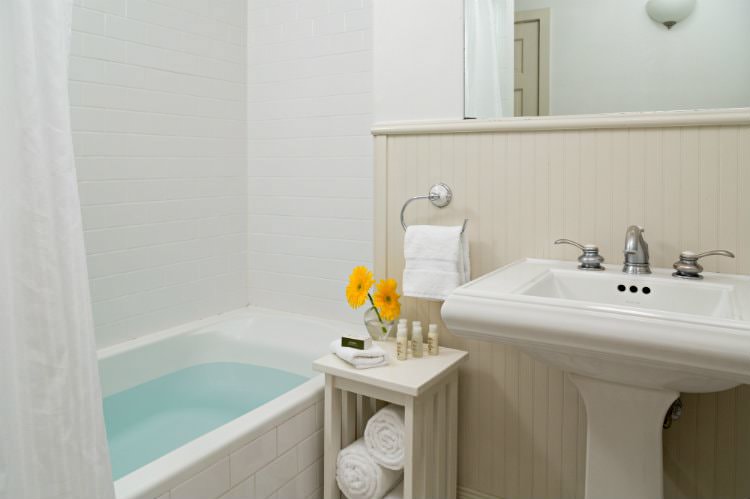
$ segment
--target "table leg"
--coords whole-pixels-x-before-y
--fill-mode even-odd
[[[458,374],[454,373],[447,387],[448,393],[448,423],[447,444],[447,476],[446,481],[447,493],[446,495],[447,499],[455,499],[457,491],[457,462],[458,408]]]
[[[336,482],[336,463],[338,454],[341,449],[342,403],[341,390],[334,388],[334,377],[326,373],[325,388],[324,417],[324,462],[323,495],[324,499],[340,499],[341,495]]]
[[[424,474],[425,464],[422,458],[423,454],[423,419],[422,415],[423,403],[421,400],[412,398],[408,400],[405,406],[405,444],[404,493],[403,499],[421,499],[424,495]]]

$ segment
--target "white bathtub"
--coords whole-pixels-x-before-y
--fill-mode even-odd
[[[103,393],[105,397],[189,366],[214,362],[241,362],[288,371],[310,378],[299,386],[124,476],[115,482],[117,499],[214,499],[222,497],[254,497],[261,499],[275,495],[288,499],[314,497],[319,494],[322,469],[322,413],[323,379],[311,370],[312,361],[326,353],[331,340],[357,327],[348,324],[253,308],[247,308],[154,334],[100,350],[99,359]]]

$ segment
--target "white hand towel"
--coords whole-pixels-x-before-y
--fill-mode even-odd
[[[341,450],[337,456],[336,477],[337,483],[340,489],[348,499],[381,499],[392,489],[403,476],[402,472],[387,469],[380,466],[375,462],[367,451],[364,441],[360,438],[349,446]]]
[[[407,228],[404,241],[405,266],[403,276],[403,295],[412,297],[443,300],[456,288],[469,281],[470,271],[468,239],[461,232],[463,226],[440,226],[412,225]]]
[[[357,369],[362,369],[382,366],[388,364],[389,357],[386,351],[374,342],[371,348],[362,350],[348,347],[342,347],[340,337],[332,342],[330,346],[331,352]]]
[[[401,470],[404,466],[404,452],[405,446],[404,442],[405,428],[403,407],[390,404],[381,409],[370,418],[365,427],[364,438],[367,449],[375,461],[383,467],[394,470]]]

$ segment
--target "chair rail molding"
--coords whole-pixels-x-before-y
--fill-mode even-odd
[[[750,125],[750,107],[740,108],[705,110],[670,111],[558,116],[528,117],[519,117],[499,119],[432,121],[384,122],[375,124],[371,130],[373,135],[445,134],[458,133],[509,132],[534,131],[612,129],[621,128],[655,128],[678,127]]]

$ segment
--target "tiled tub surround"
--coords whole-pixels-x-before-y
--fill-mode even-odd
[[[247,99],[249,221],[248,226],[248,301],[253,305],[348,321],[361,321],[361,313],[341,306],[341,294],[352,266],[372,264],[372,140],[369,129],[372,123],[372,45],[371,32],[372,0],[248,0]]]
[[[70,63],[71,115],[97,340],[100,348],[246,305],[247,227],[245,72],[246,1],[240,0],[188,1],[162,0],[75,0]]]
[[[329,341],[351,326],[284,313],[248,308],[151,335],[100,351],[100,367],[105,397],[186,367],[211,362],[241,362],[280,369],[311,378],[302,384],[267,403],[194,440],[123,477],[115,482],[117,499],[228,499],[303,498],[320,496],[322,468],[323,378],[311,371],[312,361],[327,352]]]
[[[323,431],[322,398],[316,396],[314,402],[281,423],[228,454],[217,457],[216,461],[199,471],[194,475],[172,487],[157,499],[256,499],[269,498],[276,499],[289,498],[310,499],[322,497],[323,449]],[[145,495],[140,497],[153,497]]]

